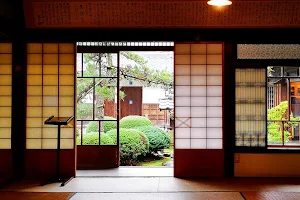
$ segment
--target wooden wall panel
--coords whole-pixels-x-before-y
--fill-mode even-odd
[[[1,150],[0,153],[1,162],[0,169],[0,186],[7,181],[12,178],[12,151],[9,149],[5,150]]]
[[[121,109],[120,115],[120,119],[126,116],[131,115],[137,115],[141,116],[142,114],[142,87],[122,87],[121,90],[122,91],[124,92],[126,96],[125,96],[124,100],[121,100],[120,105],[120,111]]]

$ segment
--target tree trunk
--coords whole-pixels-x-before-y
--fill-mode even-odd
[[[102,120],[104,119],[104,97],[102,95],[96,94],[95,97],[95,113],[94,111],[95,115],[95,119],[100,120]],[[103,122],[101,121],[100,124],[100,132],[103,132],[104,131]]]

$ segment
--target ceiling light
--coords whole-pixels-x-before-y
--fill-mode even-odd
[[[225,6],[230,5],[233,3],[229,0],[211,0],[206,3],[213,6]]]

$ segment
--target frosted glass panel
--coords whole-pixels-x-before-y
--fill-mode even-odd
[[[0,74],[12,74],[12,66],[10,65],[0,65]]]
[[[222,149],[222,139],[207,139],[207,148],[210,149]]]
[[[190,119],[188,118],[175,118],[175,127],[187,128],[190,127],[191,123]]]
[[[0,54],[0,64],[12,64],[12,54]]]
[[[190,54],[190,50],[191,48],[190,44],[176,44],[175,46],[175,50],[176,54]]]
[[[29,149],[41,149],[41,139],[26,139],[26,148]]]
[[[61,128],[61,138],[74,138],[74,129],[72,128]]]
[[[0,91],[1,95],[9,95],[10,97],[11,93],[11,86],[0,86]]]
[[[74,108],[72,107],[60,107],[59,110],[59,116],[62,117],[66,117],[73,116],[74,114]]]
[[[53,115],[56,116],[58,116],[58,108],[56,107],[43,107],[43,117],[49,117]]]
[[[74,64],[74,55],[72,54],[60,54],[59,57],[59,64],[67,65]]]
[[[222,107],[207,107],[207,117],[222,117]]]
[[[58,76],[56,75],[44,75],[43,78],[43,85],[58,85]]]
[[[58,106],[58,97],[56,96],[44,96],[43,99],[43,106]]]
[[[192,62],[190,61],[191,59],[190,55],[176,55],[175,58],[175,64],[189,64]]]
[[[42,74],[42,65],[27,65],[27,74]]]
[[[213,128],[218,127],[222,127],[222,118],[207,118],[207,127],[215,127]]]
[[[42,86],[27,86],[27,95],[30,95],[28,96],[33,95],[42,95]]]
[[[206,87],[204,86],[191,86],[191,96],[206,96]]]
[[[206,76],[191,76],[191,85],[206,85]]]
[[[75,51],[74,48],[74,44],[59,44],[59,53],[73,53]]]
[[[59,80],[59,84],[62,85],[74,85],[74,76],[72,75],[60,75]]]
[[[27,107],[27,117],[42,117],[42,107]]]
[[[222,106],[222,97],[207,97],[207,106]]]
[[[43,73],[46,74],[58,74],[58,66],[56,65],[44,65],[43,68]]]
[[[175,145],[176,149],[190,149],[190,139],[175,139]]]
[[[41,65],[43,63],[42,60],[42,54],[28,54],[27,57],[27,64],[32,65]]]
[[[28,43],[27,46],[27,53],[41,53],[43,51],[42,48],[42,44],[38,43]]]
[[[58,135],[57,131],[57,128],[44,128],[43,131],[43,138],[57,138],[57,133]]]
[[[190,86],[176,86],[175,89],[175,95],[178,96],[190,96]]]
[[[42,85],[42,76],[40,75],[28,75],[27,78],[27,85]]]
[[[176,109],[175,113],[176,117],[190,117],[190,107],[176,107]]]
[[[206,55],[191,55],[191,64],[206,64]]]
[[[59,106],[73,106],[74,104],[74,97],[72,96],[73,97],[61,96],[63,97],[59,97]]]
[[[12,83],[12,79],[11,75],[0,75],[0,85],[11,85]],[[0,65],[0,69],[1,71],[1,67]]]
[[[11,118],[0,118],[0,127],[11,127]]]
[[[42,149],[57,149],[57,140],[55,139],[42,139]]]
[[[191,105],[190,102],[190,97],[175,97],[176,106],[190,106]]]
[[[73,149],[74,147],[74,140],[72,139],[62,139],[61,140],[60,139],[61,143],[60,145],[61,149]]]
[[[192,65],[191,68],[191,74],[194,75],[206,75],[206,65]]]
[[[214,55],[218,54],[222,54],[223,49],[223,45],[221,44],[207,44],[207,52],[208,56],[210,54],[214,54]]]
[[[207,128],[207,138],[222,138],[222,128]]]
[[[11,149],[11,139],[0,139],[0,149]]]
[[[191,127],[206,127],[207,119],[205,118],[192,118],[191,121]]]
[[[178,85],[190,85],[190,76],[175,76],[175,84]]]
[[[74,87],[72,86],[60,86],[59,89],[59,95],[61,96],[74,95]]]
[[[191,69],[190,65],[176,65],[175,68],[175,72],[176,70],[175,74],[178,75],[188,75],[188,76],[190,75],[190,71]]]
[[[221,97],[222,95],[222,86],[207,86],[207,96],[217,96]]]
[[[62,74],[72,74],[73,76],[74,72],[74,65],[60,65],[59,68],[59,73]]]
[[[44,86],[43,89],[43,95],[58,95],[58,87],[56,86]]]
[[[191,44],[191,54],[204,54],[205,56],[206,52],[206,44]]]
[[[207,75],[220,75],[221,77],[222,73],[222,65],[208,65],[207,70]]]
[[[41,138],[42,136],[42,129],[40,128],[26,128],[26,138]]]
[[[222,64],[222,59],[223,59],[222,55],[207,55],[207,64]]]
[[[191,97],[191,106],[206,106],[206,97]]]
[[[191,138],[206,138],[206,128],[191,128]]]
[[[222,76],[207,76],[207,85],[222,85]]]
[[[175,138],[190,138],[191,134],[190,132],[190,128],[176,128],[176,131]]]
[[[43,53],[58,53],[58,44],[52,43],[44,43],[43,46]]]
[[[42,99],[44,99],[40,96],[27,96],[27,106],[42,106]]]
[[[206,149],[206,139],[191,139],[191,149]]]
[[[206,107],[193,107],[191,110],[191,115],[192,119],[194,117],[206,117]]]

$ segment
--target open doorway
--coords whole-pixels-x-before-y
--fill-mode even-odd
[[[145,50],[131,48],[129,52],[127,48],[106,48],[100,45],[100,48],[93,48],[85,52],[84,48],[78,49],[77,60],[77,140],[77,163],[78,169],[95,169],[91,172],[77,172],[77,175],[110,176],[120,175],[120,171],[124,170],[121,175],[126,176],[125,170],[128,176],[140,174],[155,176],[173,175],[174,142],[173,97],[173,75],[174,61],[172,49],[167,51],[159,45],[154,48]]]

